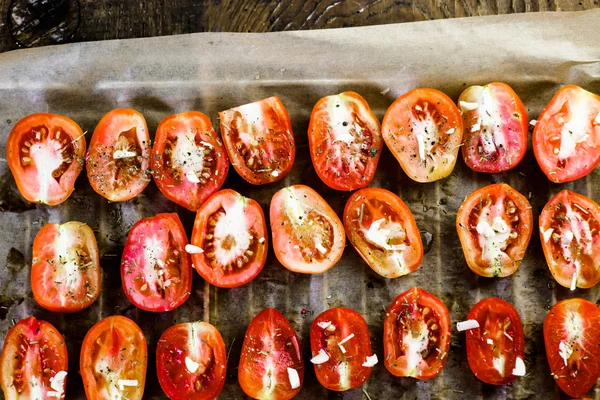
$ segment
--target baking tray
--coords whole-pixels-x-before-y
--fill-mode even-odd
[[[572,292],[555,284],[546,266],[535,226],[530,245],[519,271],[503,279],[480,278],[468,270],[455,228],[455,213],[465,196],[477,188],[496,182],[506,182],[530,198],[536,220],[548,197],[567,187],[600,202],[599,169],[579,181],[558,185],[550,183],[537,167],[530,147],[524,161],[512,172],[492,175],[474,173],[460,160],[451,176],[437,183],[420,184],[409,180],[386,148],[371,186],[395,191],[410,207],[425,240],[426,253],[419,271],[397,279],[384,279],[373,272],[349,245],[337,265],[324,274],[313,276],[291,273],[280,265],[270,250],[265,268],[253,282],[236,289],[218,289],[207,284],[194,272],[193,291],[186,304],[170,313],[150,313],[139,310],[129,303],[121,289],[119,263],[127,232],[135,221],[158,213],[177,211],[190,235],[195,215],[165,199],[152,182],[141,195],[125,203],[110,203],[93,192],[83,172],[70,199],[55,208],[25,202],[19,194],[4,157],[0,165],[0,259],[7,261],[0,269],[0,339],[15,321],[30,315],[52,322],[65,337],[69,353],[68,399],[85,398],[78,370],[80,345],[88,329],[101,318],[118,313],[138,322],[148,339],[149,359],[145,399],[165,399],[156,379],[154,354],[159,334],[176,322],[207,320],[221,331],[229,352],[227,380],[220,399],[245,398],[237,383],[237,368],[244,333],[253,316],[266,307],[276,307],[289,319],[301,338],[306,369],[304,386],[297,398],[302,399],[375,399],[545,399],[563,396],[551,378],[543,345],[542,323],[548,309],[558,300],[576,296],[598,301],[600,287]],[[232,168],[224,185],[258,201],[266,212],[272,195],[283,186],[304,182],[317,190],[340,216],[349,194],[328,189],[317,177],[308,155],[307,128],[311,109],[320,97],[352,89],[365,97],[380,119],[395,97],[416,87],[434,87],[455,98],[469,85],[501,80],[511,85],[522,98],[533,120],[560,86],[569,82],[600,93],[600,47],[597,40],[600,10],[575,13],[545,13],[472,18],[334,30],[255,34],[208,33],[180,36],[73,44],[0,54],[0,154],[4,156],[7,135],[17,119],[34,112],[50,112],[70,116],[90,135],[102,115],[115,107],[132,107],[144,113],[152,132],[164,116],[194,109],[208,114],[217,128],[217,111],[278,94],[290,113],[297,144],[297,158],[293,169],[281,182],[257,187],[244,182]],[[358,310],[368,322],[373,348],[382,361],[382,326],[385,310],[394,297],[416,284],[440,297],[449,308],[453,322],[464,319],[472,306],[482,298],[496,296],[511,302],[521,314],[526,339],[525,358],[528,374],[509,385],[497,387],[480,383],[468,369],[463,333],[454,332],[447,366],[437,378],[425,382],[391,376],[380,362],[363,387],[342,393],[328,392],[318,384],[310,361],[309,330],[313,318],[327,308],[343,306]],[[84,311],[72,315],[47,312],[33,301],[29,280],[32,240],[46,222],[84,221],[96,231],[103,271],[103,291],[96,304]]]

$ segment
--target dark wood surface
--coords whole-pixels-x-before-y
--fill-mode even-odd
[[[209,31],[252,32],[330,28],[404,22],[432,19],[497,14],[544,11],[573,11],[598,7],[598,0],[345,0],[116,0],[0,0],[0,8],[3,18],[0,28],[0,51],[58,43],[157,36]]]

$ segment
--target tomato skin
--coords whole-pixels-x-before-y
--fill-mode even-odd
[[[476,377],[486,383],[496,385],[503,385],[514,381],[518,377],[512,374],[517,357],[524,359],[524,337],[522,325],[518,312],[510,303],[498,298],[486,298],[474,305],[467,316],[467,320],[476,320],[479,324],[479,328],[470,329],[466,331],[466,344],[469,367]],[[505,367],[503,375],[496,369],[493,363],[494,358],[507,360],[501,363]],[[498,329],[498,324],[502,324],[505,329]],[[493,344],[488,343],[487,340],[492,340]]]
[[[233,167],[240,176],[248,182],[255,185],[260,185],[279,181],[290,171],[294,163],[296,150],[295,141],[289,116],[285,107],[277,95],[265,99],[219,112],[221,135]]]
[[[142,400],[146,378],[147,358],[147,344],[143,333],[137,324],[128,318],[121,316],[110,316],[96,323],[87,333],[82,344],[80,356],[80,373],[83,380],[87,400],[108,400],[114,398],[120,380],[130,380],[137,381],[136,385],[125,385],[119,392],[126,396],[130,400]]]
[[[556,383],[565,393],[572,397],[581,397],[588,392],[600,376],[600,360],[597,349],[600,342],[600,311],[597,305],[589,301],[578,298],[572,298],[556,303],[547,314],[543,324],[545,348],[549,365]],[[565,343],[571,351],[570,356],[567,349],[561,350],[561,343]],[[562,358],[561,353],[567,356],[567,362]]]
[[[55,327],[46,321],[38,320],[34,317],[29,317],[21,320],[9,330],[4,340],[4,344],[0,358],[0,383],[6,399],[50,398],[49,393],[58,391],[51,387],[51,381],[60,371],[68,372],[68,357],[66,344],[62,336]],[[67,377],[65,377],[62,385],[62,394],[64,397]],[[36,381],[39,391],[34,390],[32,381]],[[22,354],[25,348],[26,353]]]
[[[528,119],[526,109],[522,101],[509,85],[499,82],[494,82],[483,86],[472,86],[463,91],[459,98],[459,107],[463,102],[467,103],[467,108],[462,108],[465,144],[462,148],[462,154],[467,165],[476,172],[497,173],[512,169],[520,163],[526,153],[528,136]],[[475,110],[469,110],[471,104],[479,104]]]
[[[161,312],[173,310],[186,302],[190,295],[192,283],[192,269],[190,256],[185,250],[185,246],[188,242],[187,235],[177,213],[168,214],[164,213],[148,218],[142,219],[132,226],[129,232],[123,253],[121,264],[121,279],[124,291],[129,301],[137,307],[147,311]]]
[[[33,255],[31,275],[31,285],[34,298],[43,308],[56,312],[78,312],[92,305],[98,297],[101,291],[102,277],[97,244],[93,231],[88,225],[75,221],[62,224],[51,223],[44,226],[35,237],[33,244]]]
[[[28,201],[53,206],[62,203],[70,196],[74,189],[75,182],[83,168],[83,163],[86,150],[86,141],[83,131],[77,123],[67,117],[46,113],[30,114],[18,121],[10,132],[7,142],[6,153],[8,164],[21,195]]]
[[[296,332],[288,320],[277,310],[270,308],[266,308],[256,315],[249,325],[244,338],[238,371],[238,379],[240,386],[246,395],[259,400],[287,400],[296,396],[301,389],[304,378],[304,367],[300,344]],[[292,389],[287,368],[292,368],[296,370],[300,382],[299,387]],[[270,377],[268,381],[272,385],[265,384],[264,376],[270,373]]]
[[[514,273],[519,267],[524,256],[532,233],[533,221],[533,216],[530,203],[524,196],[506,184],[502,183],[489,185],[479,189],[469,195],[461,205],[457,213],[456,227],[468,266],[476,274],[485,277],[505,277]],[[498,234],[503,233],[494,229],[496,218],[501,218],[506,229],[510,232],[504,240],[496,243],[493,238],[488,238],[484,230],[479,227],[484,215],[486,223]],[[493,255],[493,260],[484,257],[486,246],[490,247],[489,255]],[[493,248],[499,249],[498,253],[493,254]]]
[[[142,192],[150,182],[149,171],[149,164],[151,148],[149,134],[145,119],[141,113],[131,109],[115,109],[104,115],[96,127],[90,143],[86,166],[88,178],[91,186],[96,192],[112,202],[118,202],[130,200]],[[125,156],[127,152],[136,153],[132,156]],[[124,154],[121,158],[119,154]]]
[[[447,177],[453,171],[463,136],[463,124],[459,109],[448,96],[438,90],[426,88],[420,88],[408,92],[396,99],[386,112],[382,122],[382,135],[386,144],[408,177],[417,182],[432,182]]]
[[[555,280],[564,287],[570,287],[573,291],[576,287],[583,288],[590,288],[600,282],[600,252],[599,248],[600,240],[600,206],[592,200],[580,194],[567,190],[563,190],[550,199],[539,216],[540,238],[545,257],[549,268]],[[568,231],[572,234],[571,239],[567,237]]]
[[[195,269],[206,281],[215,286],[225,288],[231,288],[243,285],[254,279],[260,272],[264,266],[268,250],[268,243],[266,222],[261,206],[254,200],[243,196],[231,189],[224,189],[211,196],[200,208],[197,212],[193,230],[191,244],[200,248],[202,252],[191,256]]]
[[[186,399],[199,400],[208,400],[216,398],[222,390],[225,382],[227,365],[227,356],[224,343],[220,333],[214,326],[205,322],[192,322],[171,326],[161,336],[157,345],[156,356],[157,376],[162,389],[171,400],[182,400]],[[186,364],[186,357],[198,365],[194,372],[189,371]]]
[[[576,85],[566,85],[557,91],[557,92],[541,113],[533,131],[532,140],[535,158],[548,179],[556,183],[561,183],[575,180],[589,174],[600,162],[600,119],[598,115],[600,111],[600,96],[587,91]]]
[[[333,189],[345,191],[350,191],[365,187],[373,180],[383,145],[379,120],[371,110],[366,100],[355,92],[344,92],[339,94],[324,97],[317,102],[312,111],[308,131],[308,135],[311,158],[316,172],[323,182]]]
[[[359,254],[371,268],[380,275],[387,278],[395,278],[413,272],[419,268],[424,254],[424,250],[419,231],[412,213],[405,203],[397,196],[388,190],[377,188],[367,188],[356,191],[348,200],[345,207],[343,217],[346,234],[348,239]],[[371,226],[381,219],[392,221],[395,225],[387,225],[387,231],[393,229],[401,231],[396,236],[386,237],[388,247],[390,239],[394,239],[394,245],[403,245],[407,248],[398,251],[382,248],[383,243],[374,244],[366,237],[369,233]],[[399,267],[397,259],[392,257],[401,254],[403,267]],[[385,212],[376,209],[385,206]],[[402,234],[404,235],[404,239],[398,239]],[[385,256],[384,260],[379,254]]]
[[[153,172],[154,180],[158,187],[165,197],[191,211],[195,212],[206,199],[219,190],[223,184],[227,176],[229,168],[229,161],[223,145],[213,128],[209,117],[199,112],[192,111],[165,117],[158,126],[153,147],[150,167]],[[199,182],[193,182],[189,179],[196,180]],[[188,179],[187,173],[191,174]]]
[[[373,368],[361,365],[366,362],[366,358],[373,355],[368,328],[365,319],[357,312],[347,308],[332,308],[323,312],[316,317],[312,324],[310,332],[311,348],[313,357],[317,356],[320,350],[324,350],[329,356],[329,360],[321,364],[314,364],[315,373],[321,385],[330,390],[339,391],[345,391],[363,385],[369,377]],[[336,330],[330,331],[319,326],[319,323],[325,323],[330,322],[334,326]],[[342,344],[345,354],[339,345],[352,334],[355,335]]]
[[[448,359],[451,337],[450,315],[444,303],[439,299],[421,288],[413,287],[395,298],[388,308],[384,321],[384,353],[385,365],[389,372],[396,376],[405,377],[412,377],[422,380],[432,379],[442,371]],[[420,346],[427,341],[426,348],[414,350],[415,340]],[[399,337],[400,332],[409,336]],[[425,359],[422,358],[424,350],[427,355]],[[438,325],[436,329],[432,329],[434,325]],[[405,326],[409,322],[411,326]],[[403,343],[409,339],[409,343]],[[403,326],[398,326],[399,322]]]

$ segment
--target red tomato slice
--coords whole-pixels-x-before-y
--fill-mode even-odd
[[[228,154],[234,168],[242,178],[252,184],[258,185],[280,181],[291,169],[295,159],[295,141],[289,116],[282,102],[276,95],[266,99],[227,110],[219,113],[221,124],[221,133],[224,140]]]
[[[395,298],[387,310],[384,322],[384,351],[385,365],[389,372],[396,376],[416,378],[420,380],[427,380],[435,377],[441,372],[447,361],[451,338],[450,316],[448,310],[442,301],[433,295],[418,287],[414,287]]]
[[[342,391],[358,387],[364,384],[371,374],[373,367],[362,364],[368,363],[367,357],[373,356],[368,328],[364,318],[356,311],[345,308],[333,308],[323,312],[314,320],[310,330],[311,348],[313,357],[311,361],[314,365],[316,375],[320,383],[329,390]]]
[[[194,322],[175,325],[170,327],[162,334],[157,346],[156,355],[157,373],[159,382],[164,392],[171,400],[208,400],[216,398],[221,391],[225,383],[227,363],[227,356],[224,343],[220,333],[215,327],[208,323],[202,322]]]
[[[543,110],[535,126],[532,138],[534,153],[540,167],[550,180],[557,183],[572,181],[580,178],[590,173],[600,161],[600,97],[575,85],[568,85],[561,88]]]
[[[525,107],[521,100],[511,87],[503,83],[496,82],[483,86],[472,86],[466,89],[459,97],[459,104],[462,114],[464,129],[464,145],[462,149],[462,154],[467,165],[475,171],[480,172],[497,173],[509,170],[517,166],[523,158],[527,150],[528,130],[528,119]]]
[[[565,287],[570,287],[573,291],[576,287],[587,288],[595,286],[600,280],[600,206],[590,199],[580,194],[568,190],[564,190],[555,195],[546,205],[539,217],[541,243],[550,270],[553,276],[559,284]]]
[[[275,254],[280,263],[286,268],[295,272],[310,274],[316,274],[324,272],[331,268],[341,258],[345,245],[345,238],[343,225],[336,214],[321,196],[307,185],[294,185],[282,189],[275,193],[270,203],[270,216]]]
[[[344,212],[344,225],[348,239],[360,255],[374,271],[384,277],[391,278],[402,276],[414,271],[420,266],[424,252],[422,241],[413,214],[403,201],[393,193],[384,189],[374,188],[366,188],[355,192],[347,201]]]
[[[418,182],[432,182],[446,177],[453,171],[463,136],[463,125],[460,112],[451,99],[440,91],[425,88],[413,90],[401,96],[388,108],[382,123],[382,133],[384,141],[407,175],[412,179]]]
[[[60,312],[75,312],[83,310],[93,304],[100,294],[102,278],[96,239],[92,230],[89,226],[81,222],[72,221],[62,224],[53,223],[45,225],[37,234],[33,243],[33,255],[31,275],[31,284],[34,298],[43,307],[51,311]]]
[[[197,213],[194,225],[191,244],[196,247],[192,250],[192,260],[196,270],[206,281],[215,286],[226,288],[238,287],[251,281],[259,274],[265,264],[268,248],[267,229],[264,214],[259,204],[252,199],[243,196],[231,189],[226,189],[218,192],[207,200],[200,208]]]
[[[366,187],[374,177],[383,144],[379,121],[368,105],[367,101],[358,94],[353,92],[345,92],[340,94],[328,96],[319,100],[312,110],[308,132],[310,152],[315,170],[323,182],[333,189],[348,191]]]
[[[205,115],[199,112],[192,111],[169,116],[163,119],[158,127],[152,152],[151,165],[155,181],[163,195],[172,201],[195,212],[206,199],[220,189],[224,182],[229,168],[229,163],[223,144],[213,129],[210,119]]]
[[[521,320],[516,309],[510,303],[498,298],[486,298],[475,304],[468,314],[467,319],[477,321],[480,327],[466,330],[466,344],[468,361],[470,368],[476,377],[485,383],[497,385],[503,385],[513,381],[520,375],[514,375],[513,372],[517,366],[517,357],[522,363],[524,359],[524,337]]]
[[[177,214],[158,214],[153,217],[140,220],[130,229],[121,261],[121,276],[124,293],[135,306],[144,310],[158,312],[171,311],[187,301],[191,293],[192,277],[192,270],[190,257],[185,250],[188,240],[183,226]]]
[[[66,382],[68,367],[67,347],[63,338],[56,328],[49,323],[32,317],[18,321],[7,333],[0,358],[0,381],[5,399],[36,399],[65,398]]]
[[[248,327],[243,343],[238,372],[238,380],[241,387],[246,394],[252,398],[264,400],[284,400],[291,399],[297,395],[301,388],[304,377],[304,367],[300,344],[296,332],[288,320],[278,310],[267,308],[256,315]]]
[[[600,342],[600,312],[597,305],[586,300],[577,298],[562,301],[552,306],[543,323],[545,347],[548,361],[554,380],[563,391],[572,397],[580,397],[587,393],[600,376],[600,357],[598,351],[598,346]]]
[[[533,223],[533,216],[530,204],[526,198],[507,184],[502,183],[490,185],[472,192],[461,205],[458,211],[456,226],[466,260],[469,267],[475,274],[486,277],[505,277],[514,273],[519,267],[524,256],[531,236]]]
[[[116,109],[111,111],[102,118],[94,131],[91,141],[86,165],[88,178],[92,187],[96,192],[112,202],[126,201],[133,198],[142,192],[150,181],[149,173],[150,141],[148,130],[145,119],[139,112],[129,109]]]
[[[37,203],[56,205],[65,201],[73,192],[76,179],[82,170],[86,148],[86,141],[82,130],[79,125],[69,118],[53,114],[40,113],[27,116],[16,123],[9,135],[6,148],[6,155],[9,167],[15,179],[18,189],[26,200]]]
[[[147,344],[143,333],[136,323],[124,316],[112,316],[104,319],[95,324],[88,332],[85,337],[82,345],[80,357],[80,371],[83,381],[87,400],[108,400],[126,398],[130,400],[141,400],[143,396],[146,375],[147,361]]]

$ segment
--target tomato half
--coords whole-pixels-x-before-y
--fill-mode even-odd
[[[341,258],[345,245],[345,237],[343,225],[336,214],[321,196],[310,187],[303,185],[294,185],[282,189],[275,193],[270,203],[270,216],[275,254],[280,263],[289,270],[300,273],[315,274],[324,272],[331,268]]]
[[[36,399],[65,398],[66,382],[68,367],[68,354],[64,339],[57,329],[49,323],[33,317],[29,317],[18,322],[8,331],[0,357],[0,381],[5,399]]]
[[[441,372],[447,361],[451,338],[450,316],[448,310],[442,301],[433,295],[418,287],[413,287],[395,298],[388,308],[384,321],[384,351],[385,365],[389,372],[396,376],[416,378],[420,380],[427,380],[435,377]]]
[[[570,287],[573,291],[576,287],[587,288],[595,286],[600,280],[600,206],[590,199],[580,194],[567,190],[563,190],[556,195],[546,204],[539,217],[540,233],[540,238],[547,263],[554,278],[561,286]]]
[[[488,384],[501,385],[514,381],[517,377],[513,372],[517,365],[517,357],[524,361],[524,337],[522,325],[518,312],[510,303],[498,298],[486,298],[475,304],[468,314],[467,319],[478,321],[479,328],[467,329],[466,334],[466,345],[468,361],[471,370],[477,378]]]
[[[308,135],[311,158],[316,172],[323,182],[333,189],[349,191],[367,186],[374,177],[383,144],[379,121],[368,105],[367,101],[355,92],[346,92],[336,95],[327,96],[319,100],[312,110],[308,131]]]
[[[289,116],[282,102],[276,95],[259,101],[219,112],[221,133],[230,159],[234,168],[241,177],[252,184],[258,185],[275,182],[282,179],[292,168],[295,158],[295,141]]]
[[[574,85],[567,85],[560,89],[546,106],[540,115],[533,132],[532,140],[535,157],[542,170],[551,181],[558,183],[576,180],[590,173],[600,161],[600,96],[594,94]]]
[[[92,229],[87,225],[81,222],[72,221],[62,224],[53,223],[45,225],[38,233],[33,241],[31,283],[34,298],[43,307],[54,312],[75,312],[83,310],[95,302],[100,293],[102,276],[100,267],[97,243]]]
[[[86,142],[84,134],[79,125],[69,118],[53,114],[40,113],[27,116],[17,122],[9,134],[6,149],[6,155],[9,167],[15,179],[19,191],[26,200],[37,203],[56,205],[65,201],[73,192],[76,179],[82,170],[86,148]]]
[[[463,124],[459,109],[447,95],[434,89],[421,88],[413,90],[399,97],[387,110],[382,123],[382,133],[384,141],[407,175],[412,179],[418,182],[432,182],[446,177],[453,171],[463,136]]]
[[[358,312],[345,308],[333,308],[320,313],[312,324],[310,332],[311,347],[315,372],[320,383],[327,389],[337,391],[343,391],[358,387],[364,384],[371,374],[373,367],[362,365],[368,362],[367,357],[373,356],[368,328],[365,320]],[[322,353],[327,355],[321,357]]]
[[[150,181],[149,171],[150,147],[150,141],[148,129],[144,117],[137,111],[130,109],[115,109],[106,114],[99,122],[92,136],[86,163],[88,179],[92,187],[96,192],[112,202],[125,201],[135,197],[143,191]]]
[[[464,144],[462,148],[462,154],[467,165],[475,171],[480,172],[497,173],[509,170],[517,166],[523,158],[527,150],[528,130],[528,118],[524,104],[511,87],[504,83],[495,82],[482,86],[472,86],[466,89],[459,97],[459,104],[462,114],[464,129]]]
[[[216,398],[221,391],[225,383],[227,364],[227,356],[224,343],[220,333],[214,326],[205,322],[192,322],[172,326],[163,333],[158,341],[156,353],[157,374],[160,386],[170,399],[175,400],[191,399],[196,400],[208,400]]]
[[[255,200],[243,196],[231,189],[226,189],[218,192],[212,196],[201,206],[196,215],[192,236],[191,244],[196,247],[192,255],[192,259],[195,269],[206,281],[215,286],[226,288],[238,287],[251,281],[258,275],[264,266],[268,250],[267,228],[263,210]]]
[[[546,316],[543,326],[546,354],[554,380],[563,391],[572,397],[580,397],[590,390],[600,376],[600,356],[598,350],[598,346],[600,342],[600,311],[597,305],[586,300],[578,298],[562,300],[553,306]]]
[[[158,126],[152,151],[151,166],[155,182],[163,195],[172,201],[195,212],[206,199],[220,189],[226,179],[229,167],[229,162],[223,144],[213,129],[210,119],[206,115],[199,112],[191,111],[166,117]]]
[[[469,267],[475,274],[486,277],[505,277],[514,273],[519,267],[524,256],[531,236],[533,224],[533,216],[530,204],[526,198],[507,184],[502,183],[490,185],[477,190],[469,195],[461,205],[457,213],[456,226],[466,260]]]
[[[96,323],[87,333],[83,342],[80,355],[80,371],[83,381],[87,400],[108,400],[126,398],[130,400],[142,400],[146,378],[147,358],[147,344],[143,333],[136,323],[124,316],[110,316]]]
[[[187,236],[177,213],[170,214],[158,214],[153,217],[140,220],[130,229],[123,253],[121,264],[121,275],[123,290],[130,301],[137,307],[147,311],[163,312],[172,310],[186,302],[191,293],[192,277],[191,259],[185,248],[188,242]]]
[[[422,241],[412,212],[400,198],[388,190],[376,188],[366,188],[356,192],[348,199],[344,211],[344,224],[347,237],[359,254],[375,272],[386,278],[395,278],[413,272],[420,266],[424,252]]]

